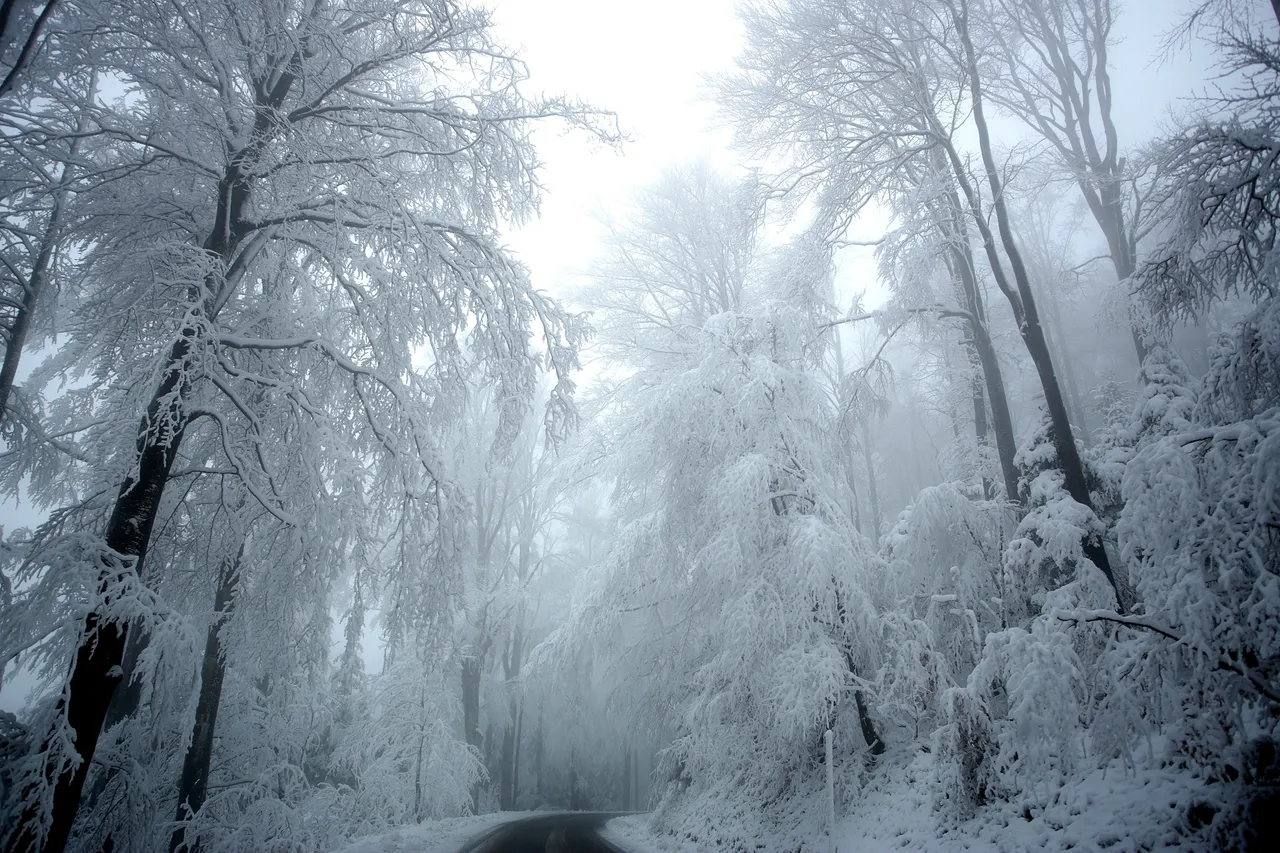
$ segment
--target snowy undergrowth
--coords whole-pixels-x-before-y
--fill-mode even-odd
[[[1108,851],[1112,853],[1190,853],[1206,849],[1206,830],[1195,826],[1198,816],[1208,817],[1206,807],[1218,804],[1221,793],[1190,771],[1162,763],[1159,754],[1169,746],[1156,738],[1132,766],[1120,761],[1075,776],[1054,790],[1046,805],[1038,795],[1019,796],[981,808],[972,819],[940,832],[930,790],[936,771],[933,753],[893,750],[850,803],[845,803],[838,822],[836,850],[840,853],[884,853],[888,851],[921,851],[925,853],[1016,853],[1020,851]],[[627,849],[671,853],[691,853],[707,849],[706,841],[656,831],[648,814],[611,820],[602,833],[606,839]],[[759,840],[760,850],[792,849],[780,838]],[[806,822],[813,831],[821,824],[821,803],[815,802]],[[822,831],[810,832],[808,849],[827,850]],[[720,824],[720,817],[708,811],[707,828]]]
[[[1119,761],[1072,778],[1055,790],[1047,806],[1032,806],[1028,797],[1017,797],[982,808],[972,819],[940,833],[931,805],[930,782],[934,774],[934,755],[919,751],[912,761],[892,761],[873,777],[849,812],[839,822],[836,850],[840,853],[882,853],[887,850],[986,853],[1010,853],[1029,850],[1046,851],[1198,851],[1206,848],[1203,833],[1192,828],[1198,805],[1215,797],[1192,772],[1160,765],[1160,744],[1153,744],[1153,755],[1127,768]]]

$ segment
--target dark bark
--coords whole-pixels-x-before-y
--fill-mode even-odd
[[[509,720],[503,731],[500,759],[499,804],[501,810],[512,810],[514,806],[514,793],[512,789],[512,777],[514,769],[515,732],[514,721]]]
[[[854,694],[855,702],[859,718],[860,728],[866,744],[869,748],[872,755],[880,755],[884,753],[886,746],[877,732],[869,714],[862,691],[856,690]]]
[[[183,847],[185,839],[185,821],[198,814],[205,801],[217,719],[226,666],[220,635],[221,628],[231,617],[234,607],[243,549],[242,545],[236,556],[224,560],[220,570],[214,605],[214,614],[207,633],[201,672],[201,683],[191,741],[185,756],[178,787],[177,827],[170,840],[170,853]],[[198,844],[186,844],[187,851],[199,850]]]
[[[512,774],[511,784],[513,808],[518,807],[519,800],[520,764],[522,744],[524,707],[521,701],[516,717],[513,751]]]
[[[1006,395],[999,360],[985,323],[981,321],[970,321],[969,326],[974,348],[981,366],[992,415],[992,424],[1006,492],[1006,500],[1020,502],[1017,486],[1017,472],[1013,461],[1016,454],[1016,444],[1009,405]]]
[[[63,853],[83,792],[84,783],[113,697],[125,676],[122,665],[130,626],[126,623],[103,623],[100,610],[87,615],[67,691],[57,709],[73,733],[73,745],[81,760],[76,767],[60,770],[51,764],[42,783],[53,787],[50,832],[40,844],[40,812],[29,796],[16,828],[7,843],[6,853]],[[190,393],[188,361],[203,343],[197,340],[197,329],[206,324],[194,317],[185,324],[166,357],[158,384],[138,428],[136,473],[123,481],[103,536],[108,549],[134,561],[131,567],[104,570],[100,587],[104,594],[129,571],[143,582],[146,555],[163,492],[189,422],[185,403]],[[281,59],[272,87],[262,86],[256,91],[255,117],[248,143],[230,159],[218,184],[213,227],[201,246],[209,255],[229,263],[248,232],[242,215],[251,193],[246,173],[278,129],[278,114],[294,83],[308,44],[305,36],[291,56]],[[193,286],[186,296],[195,304],[200,304],[207,323],[214,321],[219,304],[202,302],[200,289]],[[206,282],[206,292],[216,294],[234,283],[231,277]],[[42,741],[42,748],[54,752],[60,749],[52,732]]]
[[[33,274],[32,280],[23,287],[20,305],[16,308],[13,321],[8,330],[5,353],[2,366],[0,366],[0,427],[7,419],[9,397],[16,378],[17,371],[35,308],[38,292]]]
[[[624,749],[624,758],[622,776],[622,808],[629,811],[633,808],[632,804],[633,800],[632,783],[632,751],[628,744]]]
[[[43,783],[53,786],[51,825],[43,846],[38,841],[39,811],[31,804],[24,809],[19,826],[7,845],[7,853],[34,853],[39,850],[61,852],[66,846],[91,762],[111,700],[122,679],[121,665],[129,626],[123,623],[104,623],[98,610],[87,615],[65,699],[59,700],[58,715],[65,714],[67,725],[73,733],[73,746],[82,759],[77,766],[57,773],[52,765]],[[139,428],[137,475],[124,480],[106,528],[105,543],[110,550],[134,560],[122,570],[105,569],[99,585],[104,594],[129,571],[142,578],[147,547],[158,511],[160,499],[187,424],[181,400],[185,393],[185,365],[192,348],[192,331],[188,330],[173,343],[162,378]],[[61,747],[52,741],[52,732],[45,740],[42,747],[56,751]],[[173,428],[157,432],[153,425],[171,423]]]
[[[958,9],[953,7],[954,19],[963,49],[970,91],[972,112],[1002,247],[1008,260],[1016,290],[1009,286],[989,227],[981,217],[976,217],[999,286],[1009,299],[1024,342],[1037,370],[1054,434],[1055,447],[1066,490],[1075,501],[1093,510],[1092,501],[1062,394],[1038,315],[1027,272],[1014,236],[984,112],[983,95],[975,51],[969,34],[967,0],[958,0]],[[1121,594],[1102,543],[1089,536],[1082,543],[1083,554],[1102,571],[1119,598]]]
[[[48,282],[50,269],[63,214],[66,189],[59,188],[54,192],[49,218],[40,247],[26,282],[22,282],[22,297],[9,330],[3,363],[0,367],[0,426],[4,425],[11,393],[32,320],[40,298]],[[74,157],[79,144],[72,142],[68,157]],[[64,165],[63,182],[67,178]]]
[[[516,797],[515,779],[518,744],[517,739],[518,721],[521,709],[518,697],[513,693],[509,701],[507,724],[504,729],[500,762],[499,794],[500,806],[506,810],[514,809]],[[521,630],[515,629],[511,638],[503,661],[504,667],[504,674],[510,688],[519,675],[523,657],[523,638]]]
[[[966,229],[956,219],[960,212],[960,201],[953,188],[947,195],[952,211],[944,221],[949,243],[948,266],[958,281],[964,300],[973,349],[980,365],[990,407],[998,457],[1004,482],[1007,500],[1018,501],[1017,470],[1014,461],[1016,453],[1016,439],[998,357],[988,331],[986,311],[978,285],[975,265]]]
[[[483,669],[483,656],[479,653],[463,658],[461,669],[461,680],[464,717],[464,737],[467,744],[478,750],[482,750],[484,745],[484,737],[481,731],[479,719],[480,711],[480,692]],[[472,798],[473,812],[478,814],[480,805],[480,790],[478,782],[472,789]]]
[[[1042,291],[1046,297],[1046,314],[1050,324],[1047,333],[1051,350],[1055,353],[1057,362],[1061,364],[1072,421],[1081,431],[1081,439],[1087,449],[1091,444],[1091,431],[1087,410],[1082,401],[1078,386],[1074,362],[1066,345],[1066,335],[1061,319],[1061,309],[1052,287]]]
[[[59,0],[48,0],[35,20],[9,70],[0,82],[0,98],[8,93],[16,84],[34,56],[39,45],[42,31],[54,13]],[[0,6],[0,50],[7,49],[12,36],[14,0],[4,0],[3,6]]]
[[[942,146],[929,152],[928,167],[934,178],[915,173],[911,179],[918,183],[943,177],[945,189],[930,206],[933,220],[944,242],[943,260],[960,300],[964,313],[951,315],[966,320],[972,340],[964,342],[972,355],[976,355],[986,399],[990,408],[990,423],[986,421],[987,407],[980,404],[983,387],[975,387],[973,394],[975,430],[979,443],[987,444],[987,428],[993,432],[1007,500],[1018,502],[1016,455],[1016,439],[998,357],[990,338],[986,308],[980,287],[968,228],[964,222],[965,208],[962,204],[959,189],[965,187],[963,173],[957,166],[952,147]],[[945,138],[945,130],[934,113],[927,117],[927,125],[941,138]],[[990,496],[988,483],[984,480],[984,491]]]
[[[540,713],[535,742],[535,752],[534,756],[535,766],[535,793],[540,803],[544,801],[545,792],[544,785],[544,755],[545,749],[543,720]]]
[[[1063,28],[1060,18],[1046,14],[1052,3],[1028,7],[1034,22],[1022,32],[1056,81],[1058,92],[1048,111],[1038,104],[1036,95],[1023,88],[1015,66],[1011,69],[1023,98],[1014,108],[1028,124],[1039,131],[1056,150],[1075,179],[1091,213],[1104,236],[1120,286],[1125,288],[1136,267],[1137,250],[1136,235],[1126,222],[1124,161],[1119,154],[1118,132],[1113,119],[1113,99],[1109,65],[1110,3],[1095,4],[1094,9],[1080,8],[1075,13],[1089,17],[1085,27],[1088,59],[1079,63],[1073,57],[1072,35]],[[1130,330],[1139,366],[1148,352],[1140,329],[1131,321]],[[1099,145],[1094,122],[1101,123],[1103,142]]]

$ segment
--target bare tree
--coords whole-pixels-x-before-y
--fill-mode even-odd
[[[1223,0],[1200,4],[1187,22],[1188,30],[1205,35],[1221,53],[1224,76],[1241,82],[1203,103],[1196,119],[1186,129],[1154,144],[1146,154],[1151,167],[1158,172],[1153,203],[1165,228],[1134,278],[1161,324],[1203,316],[1215,302],[1237,294],[1256,301],[1275,295],[1277,238],[1280,233],[1280,184],[1275,167],[1280,158],[1280,44],[1270,23],[1256,20],[1254,6]]]
[[[1114,12],[1110,0],[995,0],[990,7],[989,28],[1004,66],[1004,73],[991,76],[988,87],[990,100],[1007,108],[1045,140],[1080,191],[1106,241],[1109,256],[1121,287],[1129,287],[1137,262],[1137,247],[1145,227],[1144,194],[1139,184],[1140,177],[1124,156],[1113,116],[1114,102],[1109,64]],[[1132,321],[1131,332],[1139,364],[1148,350],[1138,321]]]

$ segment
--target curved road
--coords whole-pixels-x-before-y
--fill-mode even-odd
[[[560,813],[540,814],[507,822],[469,841],[458,853],[630,853],[625,850],[601,838],[598,831],[606,821],[628,813],[606,812],[566,812]]]

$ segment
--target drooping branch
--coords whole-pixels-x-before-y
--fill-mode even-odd
[[[1122,615],[1110,610],[1055,610],[1052,615],[1059,620],[1078,624],[1087,623],[1111,623],[1154,633],[1169,640],[1178,645],[1182,645],[1212,661],[1216,669],[1233,673],[1243,678],[1261,695],[1272,702],[1280,706],[1280,690],[1270,684],[1251,670],[1234,662],[1230,656],[1197,648],[1171,630],[1159,626],[1140,616]]]

